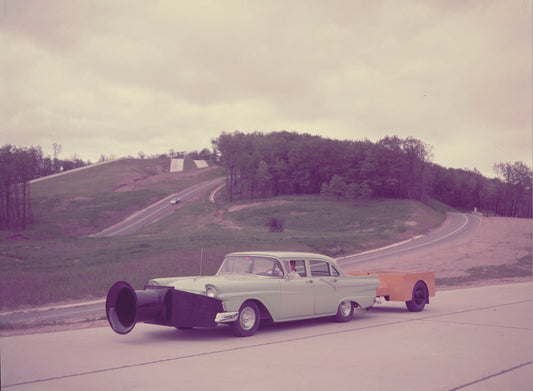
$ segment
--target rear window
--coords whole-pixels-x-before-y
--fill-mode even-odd
[[[311,260],[310,263],[311,272],[311,276],[315,277],[326,276],[330,276],[329,263],[324,261]]]

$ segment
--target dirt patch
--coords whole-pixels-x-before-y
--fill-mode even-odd
[[[157,175],[124,175],[119,184],[114,187],[111,191],[118,192],[132,191],[137,190],[150,189],[154,183],[171,182],[178,180],[182,180],[186,178],[192,177],[198,174],[198,170],[193,169],[177,172],[169,172],[168,169],[161,166],[156,166]],[[202,168],[203,172],[215,169],[214,167]]]
[[[243,205],[238,205],[232,206],[228,208],[228,212],[235,212],[240,211],[246,209],[261,207],[267,207],[276,205],[285,204],[289,203],[291,201],[282,200],[277,201],[259,202],[250,203]]]
[[[226,212],[236,212],[241,211],[247,209],[260,208],[266,207],[283,204],[289,203],[291,201],[282,200],[277,201],[257,202],[250,203],[243,205],[234,205],[227,208]],[[213,217],[215,222],[219,224],[225,228],[235,230],[240,230],[245,228],[235,223],[232,219],[224,218],[221,212],[216,212]]]
[[[532,281],[532,220],[496,217],[480,217],[480,223],[476,230],[458,240],[429,249],[421,250],[413,254],[399,255],[393,259],[376,260],[369,264],[372,269],[413,270],[435,270],[438,290],[455,289],[477,286]]]

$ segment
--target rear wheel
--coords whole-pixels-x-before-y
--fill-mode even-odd
[[[339,304],[339,305],[337,313],[335,317],[336,322],[346,322],[350,320],[353,316],[354,310],[354,306],[352,302],[350,301],[344,301]]]
[[[424,309],[425,305],[428,301],[428,293],[426,285],[423,281],[418,281],[415,285],[413,289],[412,300],[406,302],[407,309],[411,312],[419,312]]]
[[[245,337],[253,335],[257,330],[259,325],[260,319],[260,313],[258,305],[252,301],[246,301],[241,307],[239,311],[238,319],[234,322],[231,323],[231,327],[234,334],[239,337]]]

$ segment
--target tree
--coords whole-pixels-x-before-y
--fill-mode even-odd
[[[264,160],[260,160],[256,174],[257,182],[258,186],[263,198],[265,198],[270,191],[271,187],[272,176],[271,175],[267,164]]]
[[[321,193],[327,195],[335,195],[339,201],[343,196],[345,198],[348,187],[340,175],[335,174],[331,179],[328,184],[324,183],[322,186]]]
[[[352,183],[348,185],[347,192],[347,196],[354,199],[370,199],[372,196],[372,190],[369,185],[367,180],[364,182],[360,184]]]
[[[408,198],[424,201],[427,195],[425,187],[424,174],[427,164],[432,160],[432,147],[412,137],[409,137],[402,142],[402,150],[405,152],[408,166],[408,179],[409,183],[408,188]]]
[[[57,143],[54,143],[52,144],[53,148],[53,154],[54,160],[58,160],[59,155],[62,151],[62,147],[61,145]]]
[[[505,203],[504,214],[509,216],[522,217],[531,217],[532,212],[531,207],[533,180],[533,174],[532,169],[522,162],[517,161],[513,163],[499,163],[494,165],[494,171],[504,180],[503,190],[505,197]]]
[[[26,229],[27,221],[32,219],[31,212],[31,200],[28,194],[30,192],[28,182],[32,179],[38,177],[41,156],[40,149],[31,148],[29,149],[18,148],[7,145],[0,149],[0,227],[6,229]]]
[[[5,229],[11,227],[11,186],[14,180],[13,176],[14,170],[13,154],[11,145],[4,145],[0,151],[0,167],[2,168],[0,171],[0,221]]]
[[[204,148],[199,152],[198,157],[200,160],[204,160],[208,161],[212,160],[212,156],[213,156],[212,152],[207,148]]]
[[[375,147],[371,149],[371,156],[374,160],[376,169],[375,175],[380,180],[373,180],[380,186],[374,190],[374,194],[382,197],[401,198],[407,198],[406,186],[407,180],[405,172],[406,165],[401,145],[402,141],[396,136],[390,137],[388,136],[379,141]]]
[[[222,165],[226,167],[229,177],[227,181],[227,185],[229,201],[233,201],[234,188],[237,177],[236,178],[238,161],[242,153],[239,146],[239,139],[243,139],[246,136],[236,130],[233,134],[224,132],[216,139],[212,140],[212,144]]]

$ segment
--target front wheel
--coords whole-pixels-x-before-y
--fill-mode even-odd
[[[245,337],[253,335],[257,330],[259,326],[260,318],[260,313],[258,305],[252,301],[246,301],[241,307],[239,311],[238,319],[231,323],[231,327],[234,334],[239,337]]]
[[[350,301],[344,301],[339,304],[339,305],[337,313],[334,319],[338,322],[346,322],[352,319],[354,311],[354,306],[352,302]]]
[[[428,291],[426,285],[423,281],[418,281],[415,285],[413,289],[412,300],[406,302],[407,309],[411,312],[419,312],[424,309],[425,305],[428,301]]]

